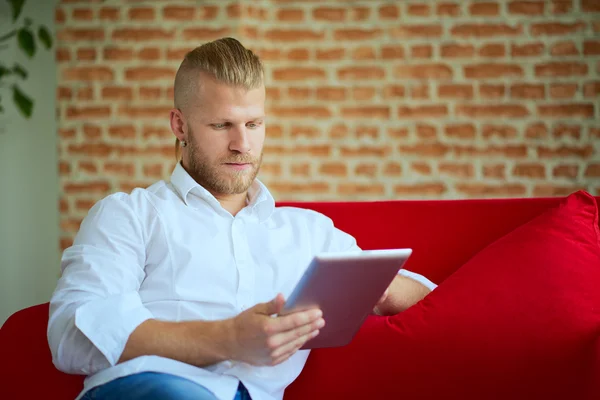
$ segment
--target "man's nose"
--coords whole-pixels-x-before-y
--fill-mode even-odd
[[[247,130],[245,126],[243,127],[237,127],[229,131],[231,135],[229,149],[243,154],[250,151],[250,147]]]

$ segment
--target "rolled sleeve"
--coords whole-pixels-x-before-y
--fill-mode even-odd
[[[120,357],[131,333],[143,322],[154,316],[144,307],[137,293],[127,293],[127,294],[112,296],[108,298],[91,301],[78,308],[75,313],[75,325],[78,330],[83,333],[104,356],[110,365],[115,365]]]
[[[426,287],[431,291],[433,291],[436,287],[437,289],[437,285],[428,279],[424,276],[401,268],[397,275],[399,275],[412,279],[420,283]]]
[[[78,374],[92,374],[117,363],[130,335],[139,324],[152,317],[151,311],[145,308],[139,295],[139,289],[145,277],[146,242],[145,225],[147,221],[140,217],[129,195],[119,193],[103,199],[92,208],[82,223],[73,245],[64,251],[61,262],[62,274],[50,301],[50,313],[47,333],[54,364],[61,371]]]

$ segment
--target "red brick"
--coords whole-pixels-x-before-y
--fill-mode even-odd
[[[553,77],[558,76],[562,77],[575,76],[580,76],[588,74],[588,68],[587,64],[580,62],[546,62],[548,63],[539,64],[535,65],[535,75],[538,77]]]
[[[476,135],[476,130],[474,124],[456,124],[452,125],[445,126],[445,135],[451,138],[464,139],[474,139]]]
[[[403,156],[406,155],[413,155],[421,157],[430,157],[437,158],[443,156],[449,152],[450,148],[446,144],[438,143],[419,143],[421,144],[409,145],[400,145],[398,148],[399,153]]]
[[[383,79],[385,76],[385,70],[380,67],[371,66],[373,67],[364,66],[366,67],[346,67],[338,69],[337,74],[338,79],[343,80],[352,80],[375,79]]]
[[[563,99],[575,97],[578,89],[578,83],[551,83],[550,86],[550,97],[553,98]]]
[[[322,21],[339,22],[346,20],[347,8],[338,7],[318,7],[313,10],[313,18],[318,21]]]
[[[345,177],[348,173],[348,169],[346,164],[341,162],[329,162],[321,165],[319,169],[319,173],[326,176],[330,176]]]
[[[304,11],[300,9],[281,9],[277,11],[277,20],[284,22],[299,22],[304,21]]]
[[[129,10],[128,15],[128,19],[135,21],[153,21],[155,18],[155,9],[148,7],[137,7]]]
[[[273,79],[280,81],[288,81],[310,79],[322,79],[327,77],[324,69],[320,68],[298,67],[291,67],[287,68],[278,68],[273,70]]]
[[[354,41],[361,40],[370,40],[378,38],[382,36],[383,32],[381,29],[367,29],[349,28],[344,29],[336,29],[333,33],[335,40],[350,40]]]
[[[161,57],[161,49],[157,48],[144,48],[140,50],[139,50],[137,54],[137,58],[141,60],[148,61],[159,60]]]
[[[443,58],[450,57],[464,57],[468,58],[472,57],[475,53],[475,49],[473,45],[469,44],[459,45],[461,44],[442,44],[441,47],[441,55]]]
[[[430,14],[430,6],[426,4],[408,4],[407,7],[407,11],[408,15],[415,16],[429,16]]]
[[[445,64],[424,64],[420,65],[399,65],[394,68],[394,77],[402,79],[448,79],[452,78],[453,74],[451,67]]]
[[[536,36],[547,35],[562,35],[579,32],[585,28],[585,23],[580,22],[572,23],[546,22],[540,23],[532,23],[530,30],[532,35]]]
[[[545,98],[545,88],[543,84],[529,84],[524,83],[520,84],[514,84],[510,87],[510,91],[511,97],[515,98],[526,99],[541,99]]]
[[[558,165],[553,168],[552,173],[553,177],[574,179],[577,178],[579,171],[579,166],[574,164],[561,164],[563,165]]]
[[[586,190],[586,188],[579,185],[565,185],[541,184],[535,186],[533,190],[533,196],[538,197],[562,196],[566,196],[576,191],[581,189]]]
[[[230,28],[226,27],[220,28],[188,28],[183,30],[182,34],[183,40],[203,40],[201,41],[214,40],[226,36],[230,34]]]
[[[174,79],[175,75],[175,71],[171,68],[159,67],[137,67],[135,68],[129,68],[125,69],[125,77],[127,80],[138,81],[161,80],[162,79]]]
[[[106,162],[103,169],[104,173],[109,174],[113,174],[129,176],[133,176],[135,173],[135,166],[133,163],[129,163],[117,162],[112,161],[110,162]]]
[[[489,99],[499,99],[504,97],[506,92],[505,86],[501,84],[480,84],[479,90],[479,94],[482,98]]]
[[[582,11],[587,12],[600,12],[600,2],[599,4],[597,0],[581,0],[581,7]]]
[[[528,110],[524,105],[516,104],[500,104],[494,105],[490,104],[488,105],[457,105],[455,109],[456,115],[475,118],[482,117],[512,117],[516,118],[528,116],[530,114]]]
[[[497,196],[506,196],[510,197],[517,196],[523,196],[526,192],[526,187],[521,184],[500,184],[496,185],[480,183],[458,183],[455,187],[459,193],[475,197],[488,196],[496,197]]]
[[[383,95],[384,99],[397,98],[404,98],[406,94],[406,90],[404,86],[400,85],[386,85],[384,88]]]
[[[483,138],[488,139],[493,137],[497,137],[503,139],[509,139],[516,138],[518,133],[516,129],[512,126],[500,125],[484,125],[482,128],[482,134]]]
[[[571,117],[594,118],[594,105],[589,103],[568,103],[566,104],[557,104],[537,105],[538,116],[556,118]]]
[[[494,2],[477,2],[479,3],[474,3],[469,6],[469,14],[477,16],[497,16],[499,13],[499,4]]]
[[[473,85],[467,84],[439,84],[438,87],[438,97],[443,98],[454,98],[469,99],[473,98],[474,92]]]
[[[486,44],[480,47],[478,54],[483,57],[488,57],[492,58],[499,57],[505,57],[506,51],[504,44],[498,43],[489,43],[491,44]]]
[[[584,42],[584,47],[583,49],[584,55],[588,56],[593,55],[600,55],[600,40],[587,40],[585,41]]]
[[[558,158],[569,157],[586,158],[592,155],[594,150],[592,145],[579,146],[561,145],[561,146],[553,148],[545,146],[540,146],[537,151],[540,158]]]
[[[506,77],[520,77],[524,74],[521,66],[517,64],[491,63],[480,63],[482,64],[468,65],[464,66],[464,76],[468,79],[495,78]]]
[[[86,8],[75,8],[77,9],[73,9],[72,16],[74,20],[79,21],[89,21],[93,20],[94,14],[92,9]]]
[[[356,48],[352,51],[352,55],[351,56],[353,60],[371,60],[376,58],[375,51],[375,49],[371,47],[364,46]]]
[[[364,106],[360,107],[342,107],[341,111],[341,115],[346,118],[386,118],[386,119],[390,117],[390,108],[387,106]]]
[[[379,7],[379,18],[382,19],[397,19],[400,15],[400,10],[398,6],[397,5],[393,5],[389,4],[391,5],[384,5]]]
[[[100,28],[64,28],[57,31],[57,37],[60,42],[66,42],[89,41],[100,41],[105,39],[105,33],[104,29]]]
[[[460,8],[459,4],[455,3],[439,3],[438,5],[437,3],[436,11],[437,15],[442,16],[456,16],[460,15]]]
[[[311,98],[312,94],[312,89],[310,88],[298,87],[291,87],[289,88],[288,89],[287,94],[290,99],[299,100],[305,100]]]
[[[178,21],[193,20],[195,19],[195,7],[175,6],[165,6],[162,12],[164,20],[174,20]]]
[[[121,105],[118,110],[119,116],[131,118],[164,118],[168,116],[171,108],[170,105],[160,106],[151,105],[141,106]]]
[[[551,9],[552,13],[557,14],[563,14],[571,12],[573,8],[573,0],[552,0],[552,4]]]
[[[106,106],[93,106],[85,107],[69,106],[66,110],[66,115],[67,119],[99,119],[108,118],[111,114],[110,107]]]
[[[329,108],[322,106],[278,106],[276,107],[272,107],[270,110],[274,117],[278,117],[285,118],[290,117],[305,118],[309,117],[318,118],[328,118],[332,116],[332,112]]]
[[[66,20],[66,14],[64,10],[65,9],[59,8],[57,7],[55,10],[55,15],[54,20],[57,25],[63,24]]]
[[[556,126],[555,126],[552,133],[555,138],[569,137],[575,139],[581,139],[581,126],[575,125],[569,125],[561,124]]]
[[[416,45],[411,47],[411,58],[431,58],[433,55],[433,47],[430,45]]]
[[[506,165],[502,164],[489,164],[483,166],[483,174],[484,178],[497,179],[505,179],[506,171]]]
[[[404,25],[398,26],[391,28],[390,32],[390,36],[395,39],[412,38],[434,38],[441,37],[443,29],[441,25],[437,24],[432,24],[430,25]]]
[[[383,167],[383,174],[387,176],[400,176],[402,173],[402,167],[400,164],[393,162],[387,162]]]
[[[133,59],[133,49],[129,48],[109,47],[104,49],[103,53],[103,57],[105,60],[118,61],[125,61]]]
[[[354,100],[362,101],[365,100],[371,100],[375,97],[376,93],[376,89],[373,87],[355,87],[353,88],[352,89],[352,95]]]
[[[345,88],[335,87],[318,87],[316,90],[316,95],[317,99],[322,100],[343,101],[346,97],[346,92]]]
[[[545,48],[544,44],[540,42],[533,42],[535,43],[517,44],[512,43],[511,48],[511,57],[536,57],[542,55]]]
[[[295,43],[299,41],[304,41],[308,40],[312,41],[323,40],[325,35],[323,31],[320,32],[307,29],[272,29],[266,31],[264,35],[265,39],[278,42],[291,42]]]
[[[58,86],[57,89],[56,98],[59,100],[70,100],[72,97],[72,90],[71,88],[62,86]]]
[[[391,45],[387,46],[382,46],[381,51],[381,57],[386,60],[393,59],[404,59],[405,55],[404,47],[400,45]]]
[[[515,36],[523,33],[523,29],[522,25],[511,26],[506,24],[484,23],[467,23],[456,25],[450,31],[452,35],[460,37],[486,37],[509,36]]]
[[[543,139],[547,137],[548,135],[548,129],[547,127],[544,123],[540,122],[538,123],[534,123],[527,126],[525,132],[525,136],[526,138],[535,139]]]
[[[412,163],[411,164],[411,170],[421,175],[427,175],[425,176],[431,175],[432,171],[432,169],[431,165],[425,162],[414,162]]]
[[[384,194],[385,188],[383,184],[363,184],[346,183],[338,185],[337,193],[343,196],[358,195],[375,195],[379,196]]]
[[[341,48],[331,48],[327,49],[317,49],[316,52],[316,59],[319,60],[340,60],[344,58],[345,53],[345,49]]]
[[[143,41],[151,41],[164,40],[166,41],[174,39],[175,35],[175,30],[167,30],[156,28],[121,28],[119,29],[115,29],[112,34],[112,39],[118,41],[132,41],[136,42]],[[189,30],[184,30],[184,39],[193,39],[193,37],[188,37],[185,33]]]
[[[107,86],[102,88],[102,98],[108,100],[131,100],[133,97],[133,90],[129,87]]]
[[[431,195],[438,196],[444,194],[447,190],[446,184],[441,183],[417,183],[413,184],[408,184],[396,185],[392,188],[395,195],[400,196]]]
[[[317,137],[321,136],[321,132],[318,128],[314,127],[306,126],[293,126],[290,131],[290,136],[293,138],[303,137],[310,138],[317,138]]]
[[[588,165],[584,173],[584,176],[589,178],[591,177],[596,178],[600,178],[600,163],[594,163]]]
[[[70,50],[67,48],[58,47],[56,50],[55,54],[55,58],[57,62],[61,63],[62,62],[70,61],[71,57]]]
[[[115,7],[104,7],[99,10],[99,18],[100,20],[104,20],[117,21],[119,18],[120,13],[120,9]]]
[[[586,82],[583,87],[583,91],[584,97],[588,98],[597,97],[600,95],[600,81],[594,81],[592,82]]]
[[[508,11],[510,14],[527,15],[543,15],[544,11],[545,1],[511,1],[508,5]]]
[[[310,58],[310,54],[308,49],[302,49],[298,48],[296,49],[292,49],[287,52],[286,56],[288,60],[298,61],[302,61],[307,60]]]
[[[131,139],[136,137],[136,130],[135,126],[131,125],[113,125],[109,127],[108,133],[110,137],[114,138],[127,139],[127,138]]]
[[[438,167],[440,174],[452,176],[459,178],[472,178],[475,174],[475,170],[473,164],[461,163],[457,163],[441,162]]]
[[[571,41],[564,42],[560,42],[556,43],[551,47],[550,51],[551,55],[555,56],[559,56],[578,55],[579,53],[575,43]]]
[[[433,139],[438,137],[437,127],[433,125],[424,124],[420,124],[418,123],[415,128],[416,134],[418,138],[427,140],[428,139]]]
[[[522,164],[517,164],[513,167],[512,171],[512,175],[517,177],[536,178],[540,179],[544,179],[546,176],[545,166],[543,164],[535,163],[520,163]]]
[[[397,114],[399,118],[433,118],[447,116],[448,114],[448,110],[447,105],[425,105],[421,106],[415,106],[411,107],[407,106],[402,106],[398,107],[398,114]]]

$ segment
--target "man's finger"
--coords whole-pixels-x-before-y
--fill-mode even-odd
[[[275,362],[287,359],[292,355],[300,348],[309,340],[315,337],[319,334],[319,330],[314,330],[307,334],[297,338],[282,346],[275,350],[271,355]]]
[[[308,310],[306,311],[298,312],[291,314],[275,318],[270,323],[270,328],[268,333],[275,333],[288,331],[314,322],[322,317],[322,312],[319,310]]]
[[[312,332],[322,328],[325,323],[323,319],[319,319],[317,320],[294,329],[290,330],[274,335],[268,339],[268,344],[270,348],[275,349],[283,346],[289,343],[296,341],[297,339],[306,335],[310,335]]]

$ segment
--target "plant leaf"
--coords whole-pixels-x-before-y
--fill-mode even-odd
[[[38,37],[43,44],[45,45],[46,49],[50,49],[52,46],[52,38],[48,30],[45,26],[43,26],[43,25],[39,27],[38,32]]]
[[[21,28],[18,32],[18,40],[19,48],[24,51],[29,58],[32,58],[35,53],[36,49],[34,37],[30,29],[26,28]]]
[[[0,66],[0,78],[1,78],[6,75],[8,75],[12,72],[9,69],[1,65]]]
[[[13,85],[13,100],[14,102],[21,112],[26,118],[30,118],[32,114],[33,106],[33,100],[23,92],[19,88],[17,85]]]
[[[12,9],[13,21],[14,22],[17,20],[22,11],[25,0],[8,0]]]
[[[17,75],[23,79],[26,79],[28,75],[28,72],[19,64],[15,64],[12,69],[12,72]]]

